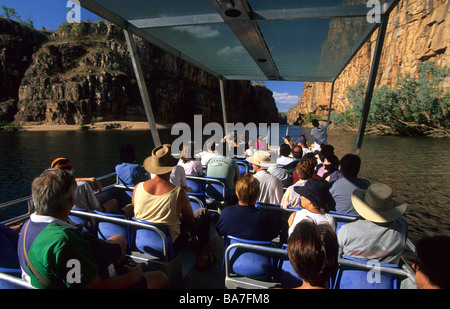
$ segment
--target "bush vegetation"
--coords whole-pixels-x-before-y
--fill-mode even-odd
[[[393,134],[410,135],[427,135],[431,133],[444,133],[450,126],[450,91],[444,91],[441,86],[445,78],[449,76],[450,71],[447,67],[441,68],[436,66],[433,60],[419,64],[416,78],[407,73],[404,77],[401,73],[395,88],[382,86],[374,90],[367,125],[368,129],[377,130],[383,128]],[[362,81],[352,86],[348,87],[346,95],[352,107],[340,114],[333,112],[330,119],[338,126],[353,128],[358,128],[364,101],[366,84]]]

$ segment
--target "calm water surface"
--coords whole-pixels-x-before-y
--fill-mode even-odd
[[[450,234],[450,181],[448,169],[450,165],[450,140],[441,138],[424,138],[365,136],[361,153],[362,165],[360,176],[373,182],[382,182],[394,188],[394,195],[409,204],[405,217],[409,224],[410,239],[414,242],[423,234]],[[128,143],[135,146],[138,163],[150,154],[153,144],[150,131],[83,131],[16,132],[10,133],[0,131],[0,203],[21,197],[30,195],[31,180],[48,167],[55,157],[66,157],[70,159],[75,169],[76,176],[100,176],[114,171],[114,167],[118,162],[118,150],[121,144]],[[356,133],[330,131],[328,140],[335,148],[336,155],[340,158],[345,154],[354,152],[356,140]],[[160,131],[162,143],[169,143],[174,139],[170,135],[170,131]],[[296,139],[302,131],[291,125],[288,133]],[[280,138],[286,134],[286,126],[280,126]],[[309,140],[310,129],[304,129]],[[4,215],[0,211],[0,222]]]

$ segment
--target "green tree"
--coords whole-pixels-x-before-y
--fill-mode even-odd
[[[15,20],[23,25],[33,28],[34,28],[33,22],[29,15],[25,21],[21,19],[21,18],[15,10],[14,8],[9,8],[4,5],[1,6],[3,13],[4,14],[0,14],[1,17],[4,17],[8,19]]]

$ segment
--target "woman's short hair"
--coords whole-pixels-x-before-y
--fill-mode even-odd
[[[181,154],[180,158],[184,164],[190,161],[196,159],[194,158],[195,152],[195,145],[193,141],[189,141],[185,146],[184,144]]]
[[[339,247],[336,234],[328,223],[317,224],[310,220],[303,220],[296,225],[292,234],[290,235],[287,248],[288,257],[295,271],[301,278],[309,283],[313,286],[325,286],[329,279],[337,269],[338,263],[338,249]]]
[[[260,189],[260,185],[259,180],[249,173],[242,175],[237,179],[235,186],[235,190],[239,200],[243,205],[254,205],[259,197]]]
[[[299,179],[305,180],[310,179],[313,175],[316,164],[313,160],[306,158],[302,158],[299,162],[296,167],[296,169]]]
[[[77,184],[73,175],[72,172],[57,168],[58,169],[49,169],[45,171],[39,176],[34,179],[32,183],[32,196],[35,207],[38,214],[47,215],[53,215],[61,211],[70,203],[70,199],[75,195],[77,188]]]

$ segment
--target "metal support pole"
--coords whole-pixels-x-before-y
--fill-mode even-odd
[[[368,84],[366,89],[366,93],[363,107],[357,139],[355,154],[360,155],[362,143],[364,135],[367,120],[368,116],[375,83],[381,55],[383,45],[388,22],[389,17],[390,16],[386,14],[381,16],[381,23],[378,30],[378,35],[375,49],[373,57],[371,69]]]
[[[147,119],[149,123],[154,145],[156,147],[161,145],[161,143],[157,129],[155,120],[152,109],[151,104],[146,85],[141,65],[137,51],[136,43],[131,33],[124,29],[124,33],[127,43],[128,47],[134,70],[137,82],[139,88],[145,111]]]
[[[224,132],[226,136],[227,133],[227,119],[225,101],[224,88],[224,84],[222,79],[219,79],[220,91],[222,108],[223,120],[225,132]]]
[[[332,83],[331,90],[329,105],[328,110],[328,118],[327,120],[329,124],[330,121],[331,111],[332,105],[332,101],[334,90],[335,82],[335,78]]]

